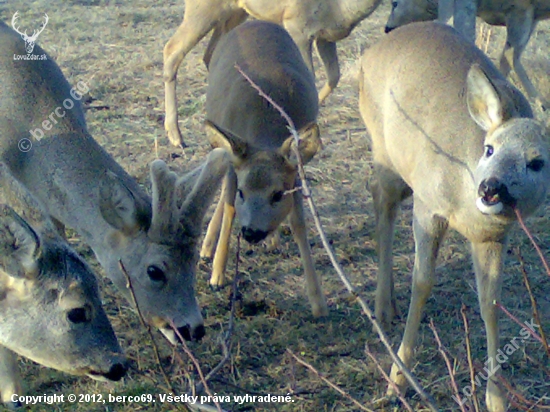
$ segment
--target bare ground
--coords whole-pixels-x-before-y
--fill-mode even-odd
[[[106,105],[109,109],[86,111],[90,133],[142,184],[149,188],[148,163],[160,156],[174,171],[183,172],[198,164],[210,150],[203,130],[206,71],[201,59],[206,44],[204,40],[188,55],[179,70],[178,88],[181,131],[189,147],[184,151],[170,147],[163,130],[162,48],[182,19],[184,5],[182,1],[109,0],[0,1],[0,18],[9,22],[15,10],[20,12],[22,24],[32,26],[45,11],[51,18],[38,43],[56,60],[71,83],[82,81],[89,85],[93,106]],[[225,409],[233,411],[358,411],[355,406],[291,359],[285,352],[288,347],[315,367],[326,377],[371,409],[402,411],[402,407],[377,402],[385,393],[386,382],[363,352],[366,342],[387,371],[392,363],[366,319],[338,279],[322,247],[315,229],[309,231],[316,267],[322,277],[331,315],[323,321],[313,320],[303,289],[302,271],[297,249],[288,230],[284,230],[280,250],[271,253],[244,245],[241,254],[241,296],[230,361],[211,383],[211,390],[219,395],[256,395],[292,393],[293,403],[255,404],[223,403]],[[376,272],[373,208],[365,184],[371,169],[370,143],[357,109],[357,61],[362,49],[372,44],[383,35],[383,26],[390,11],[387,1],[338,46],[343,76],[339,87],[320,109],[320,122],[325,148],[306,168],[324,226],[342,265],[360,294],[373,303]],[[426,307],[413,371],[443,411],[459,410],[451,397],[449,377],[427,322],[432,318],[451,357],[459,388],[469,384],[464,332],[460,313],[462,303],[468,307],[474,360],[482,365],[486,355],[484,326],[480,318],[468,244],[456,234],[451,234],[440,252],[437,283]],[[133,367],[122,383],[106,384],[73,377],[21,360],[28,394],[96,394],[133,395],[167,393],[167,389],[157,367],[149,339],[128,303],[118,295],[108,280],[102,280],[105,303],[113,324]],[[513,231],[503,284],[502,304],[523,321],[533,316],[514,249],[520,246],[546,328],[550,331],[550,281],[523,232]],[[527,339],[503,366],[504,375],[518,392],[549,406],[548,359],[535,339]],[[220,331],[227,329],[229,289],[214,294],[207,286],[208,268],[202,265],[198,269],[198,298],[205,316],[208,333],[202,343],[190,345],[206,372],[222,359],[217,339]],[[407,313],[413,255],[410,204],[406,204],[397,226],[395,253],[396,290],[400,312]],[[523,58],[536,86],[550,99],[549,22],[539,24]],[[30,406],[29,411],[161,411],[176,410],[176,405],[155,403],[88,403]],[[171,347],[155,332],[165,366],[178,395],[186,390],[187,375],[199,380],[191,364],[182,353],[180,362]],[[528,223],[544,252],[550,247],[549,223],[543,210]],[[479,44],[495,59],[505,39],[504,28],[493,28],[488,43],[482,34]],[[501,335],[502,345],[519,335],[519,326],[502,316]],[[85,257],[101,272],[90,249],[74,233],[71,240]],[[395,346],[399,344],[405,324],[401,319],[388,333]],[[415,410],[425,410],[416,395],[409,399]],[[537,116],[548,124],[550,116],[538,110]],[[234,257],[227,270],[234,274]],[[324,74],[319,70],[318,83],[324,82]]]

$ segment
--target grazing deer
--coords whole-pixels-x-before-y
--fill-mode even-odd
[[[8,407],[18,406],[18,399],[11,396],[23,394],[20,375],[17,365],[17,354],[54,369],[77,375],[85,375],[100,380],[119,381],[126,373],[125,361],[114,332],[103,309],[96,279],[86,262],[59,236],[53,223],[40,205],[10,173],[5,165],[0,163],[0,391],[2,402]]]
[[[301,184],[297,175],[297,160],[290,151],[295,139],[289,136],[288,125],[277,109],[267,103],[235,67],[237,65],[291,117],[300,135],[299,151],[303,161],[308,162],[322,146],[316,121],[318,113],[318,99],[313,76],[305,64],[296,45],[284,29],[273,23],[256,21],[246,23],[234,29],[222,38],[211,58],[206,101],[207,125],[213,147],[223,147],[232,155],[233,165],[224,181],[222,196],[208,229],[201,253],[202,258],[211,258],[218,237],[210,284],[217,287],[223,285],[233,218],[237,213],[244,239],[252,243],[260,242],[276,230],[282,221],[289,215],[291,228],[299,249],[304,267],[307,293],[314,315],[319,317],[328,313],[319,278],[314,268],[307,236],[301,192],[292,190]]]
[[[503,50],[500,57],[500,69],[504,75],[508,76],[511,70],[515,71],[528,96],[542,106],[544,110],[550,107],[549,103],[535,88],[521,62],[521,56],[526,47],[538,21],[550,18],[550,0],[542,0],[534,2],[525,2],[517,0],[482,0],[478,3],[477,15],[490,25],[506,26],[507,36]],[[438,15],[438,2],[433,0],[392,0],[392,10],[386,25],[386,33],[409,22],[434,20]],[[448,4],[449,0],[440,0]]]
[[[340,73],[335,42],[346,38],[356,26],[377,8],[382,0],[287,0],[275,1],[253,0],[185,0],[184,20],[164,48],[165,111],[166,109],[165,128],[172,144],[176,146],[184,145],[178,125],[177,113],[176,80],[177,71],[184,58],[195,45],[212,30],[214,30],[204,56],[204,63],[208,66],[213,52],[221,36],[244,21],[249,16],[281,25],[287,30],[297,45],[306,64],[313,73],[312,46],[314,41],[325,68],[328,80],[318,95],[322,102],[338,84]]]
[[[508,82],[484,54],[450,27],[436,23],[414,23],[397,29],[363,54],[360,78],[360,111],[372,141],[374,167],[371,188],[375,210],[378,241],[379,267],[375,314],[380,321],[389,322],[396,313],[392,274],[392,246],[395,218],[401,201],[412,194],[414,199],[413,226],[415,242],[415,259],[412,284],[412,295],[403,339],[398,354],[406,366],[410,366],[423,309],[435,281],[434,276],[437,253],[449,226],[470,240],[482,316],[486,328],[488,358],[494,363],[499,347],[498,314],[494,301],[500,300],[501,276],[508,232],[515,222],[514,208],[526,217],[544,202],[550,180],[548,130],[533,118],[532,110],[523,95]],[[489,412],[506,411],[505,397],[491,378],[487,384],[486,401]],[[406,382],[394,364],[390,378],[401,387]]]
[[[0,159],[8,164],[13,173],[45,206],[49,214],[59,222],[60,228],[64,225],[74,228],[91,247],[107,275],[129,301],[133,301],[122,266],[126,269],[138,305],[147,322],[160,329],[170,341],[177,342],[176,335],[169,325],[173,323],[184,338],[198,340],[205,334],[203,320],[194,293],[198,238],[201,233],[201,221],[216,191],[218,183],[229,167],[230,157],[222,150],[212,152],[204,164],[180,179],[160,159],[151,164],[152,199],[88,133],[83,112],[78,97],[52,59],[33,61],[13,60],[12,56],[20,52],[23,44],[15,32],[2,24],[0,28],[0,78],[2,93],[0,100]],[[40,137],[32,142],[32,148],[25,153],[18,149],[18,144],[32,136]],[[35,131],[41,127],[41,134]]]
[[[20,34],[25,43],[25,49],[28,54],[32,53],[34,49],[35,43],[39,35],[45,28],[49,20],[49,18],[47,14],[44,15],[44,23],[40,29],[34,31],[32,36],[28,36],[26,31],[24,32],[19,31],[17,26],[18,12],[16,12],[12,18],[12,26],[15,31]]]

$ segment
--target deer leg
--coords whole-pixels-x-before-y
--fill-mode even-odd
[[[498,314],[497,309],[493,302],[500,300],[502,266],[503,252],[505,245],[499,242],[472,243],[472,250],[474,267],[481,313],[485,325],[487,336],[487,345],[488,359],[487,364],[489,368],[487,385],[486,398],[487,408],[489,412],[504,412],[507,410],[506,405],[506,398],[502,393],[495,383],[496,379],[494,376],[495,372],[499,369],[497,352],[499,345]]]
[[[536,22],[534,19],[534,9],[531,5],[527,10],[515,10],[506,16],[507,39],[500,60],[500,68],[503,74],[507,76],[512,68],[516,73],[528,96],[542,106],[543,110],[550,107],[549,103],[543,99],[530,80],[521,62],[521,56],[526,47],[535,28]]]
[[[217,44],[222,35],[228,32],[246,20],[249,14],[244,10],[240,9],[236,10],[230,18],[215,26],[213,33],[210,39],[203,57],[203,62],[208,69],[212,55]]]
[[[227,176],[226,176],[223,183],[220,197],[213,215],[207,229],[200,253],[200,257],[204,260],[210,260],[214,253],[220,232],[223,216],[225,202],[227,181]]]
[[[187,54],[215,25],[217,21],[222,21],[225,16],[222,12],[210,7],[207,2],[198,2],[194,7],[186,6],[183,21],[174,34],[166,44],[164,48],[164,69],[165,97],[165,108],[166,112],[165,121],[165,129],[168,135],[170,142],[175,146],[184,146],[184,144],[178,124],[176,85],[177,71],[184,58]]]
[[[311,72],[315,77],[315,72],[313,64],[312,51],[313,39],[309,38],[302,33],[302,27],[293,27],[292,21],[287,22],[283,20],[283,25],[290,35],[298,47],[305,62]]]
[[[12,395],[16,394],[18,395],[22,395],[22,388],[19,368],[17,362],[17,356],[15,353],[3,346],[0,346],[0,392],[2,401],[8,409],[14,409],[21,404],[18,402],[12,402]]]
[[[319,94],[319,101],[322,103],[325,99],[336,87],[340,78],[340,71],[336,47],[336,43],[319,38],[316,41],[317,50],[323,62],[327,76],[327,83],[324,85]]]
[[[440,217],[434,216],[424,204],[415,199],[414,206],[413,228],[416,252],[413,273],[411,298],[404,335],[398,353],[398,355],[407,368],[411,365],[412,359],[424,306],[430,294],[435,281],[435,264],[439,248],[448,226],[448,222]],[[391,368],[391,380],[401,387],[405,387],[406,381],[395,364]],[[389,385],[387,395],[393,395],[394,389]]]
[[[375,164],[373,176],[369,184],[369,188],[373,197],[376,225],[378,265],[378,272],[375,305],[375,315],[379,322],[388,325],[396,315],[397,311],[396,306],[392,270],[393,261],[392,250],[395,222],[401,201],[410,194],[410,190],[400,177],[379,164]]]
[[[294,204],[290,216],[290,225],[295,240],[298,246],[304,269],[306,284],[306,291],[313,315],[319,317],[328,315],[328,310],[321,286],[321,281],[314,268],[309,242],[307,238],[307,229],[304,216],[303,203],[301,192],[293,192]]]
[[[454,12],[454,0],[439,0],[438,5],[438,16],[437,21],[446,25],[453,16]]]
[[[225,192],[223,210],[223,218],[217,246],[214,256],[210,285],[215,288],[222,287],[225,282],[225,273],[227,264],[230,239],[235,213],[235,200],[237,185],[237,178],[234,171],[231,167],[225,178],[224,185]]]

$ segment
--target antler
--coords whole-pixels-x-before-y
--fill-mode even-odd
[[[12,28],[19,34],[24,38],[27,37],[26,31],[23,33],[18,30],[18,27],[16,27],[16,22],[19,16],[18,15],[18,11],[16,11],[12,18]]]
[[[30,38],[32,40],[36,40],[36,39],[41,32],[43,31],[47,24],[49,20],[49,18],[47,14],[45,12],[45,20],[43,25],[42,28],[37,31],[36,30]]]

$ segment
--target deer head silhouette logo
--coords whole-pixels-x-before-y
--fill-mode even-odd
[[[18,11],[13,15],[12,22],[12,28],[18,33],[19,33],[25,42],[25,47],[28,54],[32,54],[35,44],[36,40],[39,34],[43,31],[46,26],[48,22],[49,18],[47,14],[44,15],[44,22],[42,26],[39,30],[35,30],[32,36],[27,35],[26,31],[22,33],[16,26],[18,17]]]

